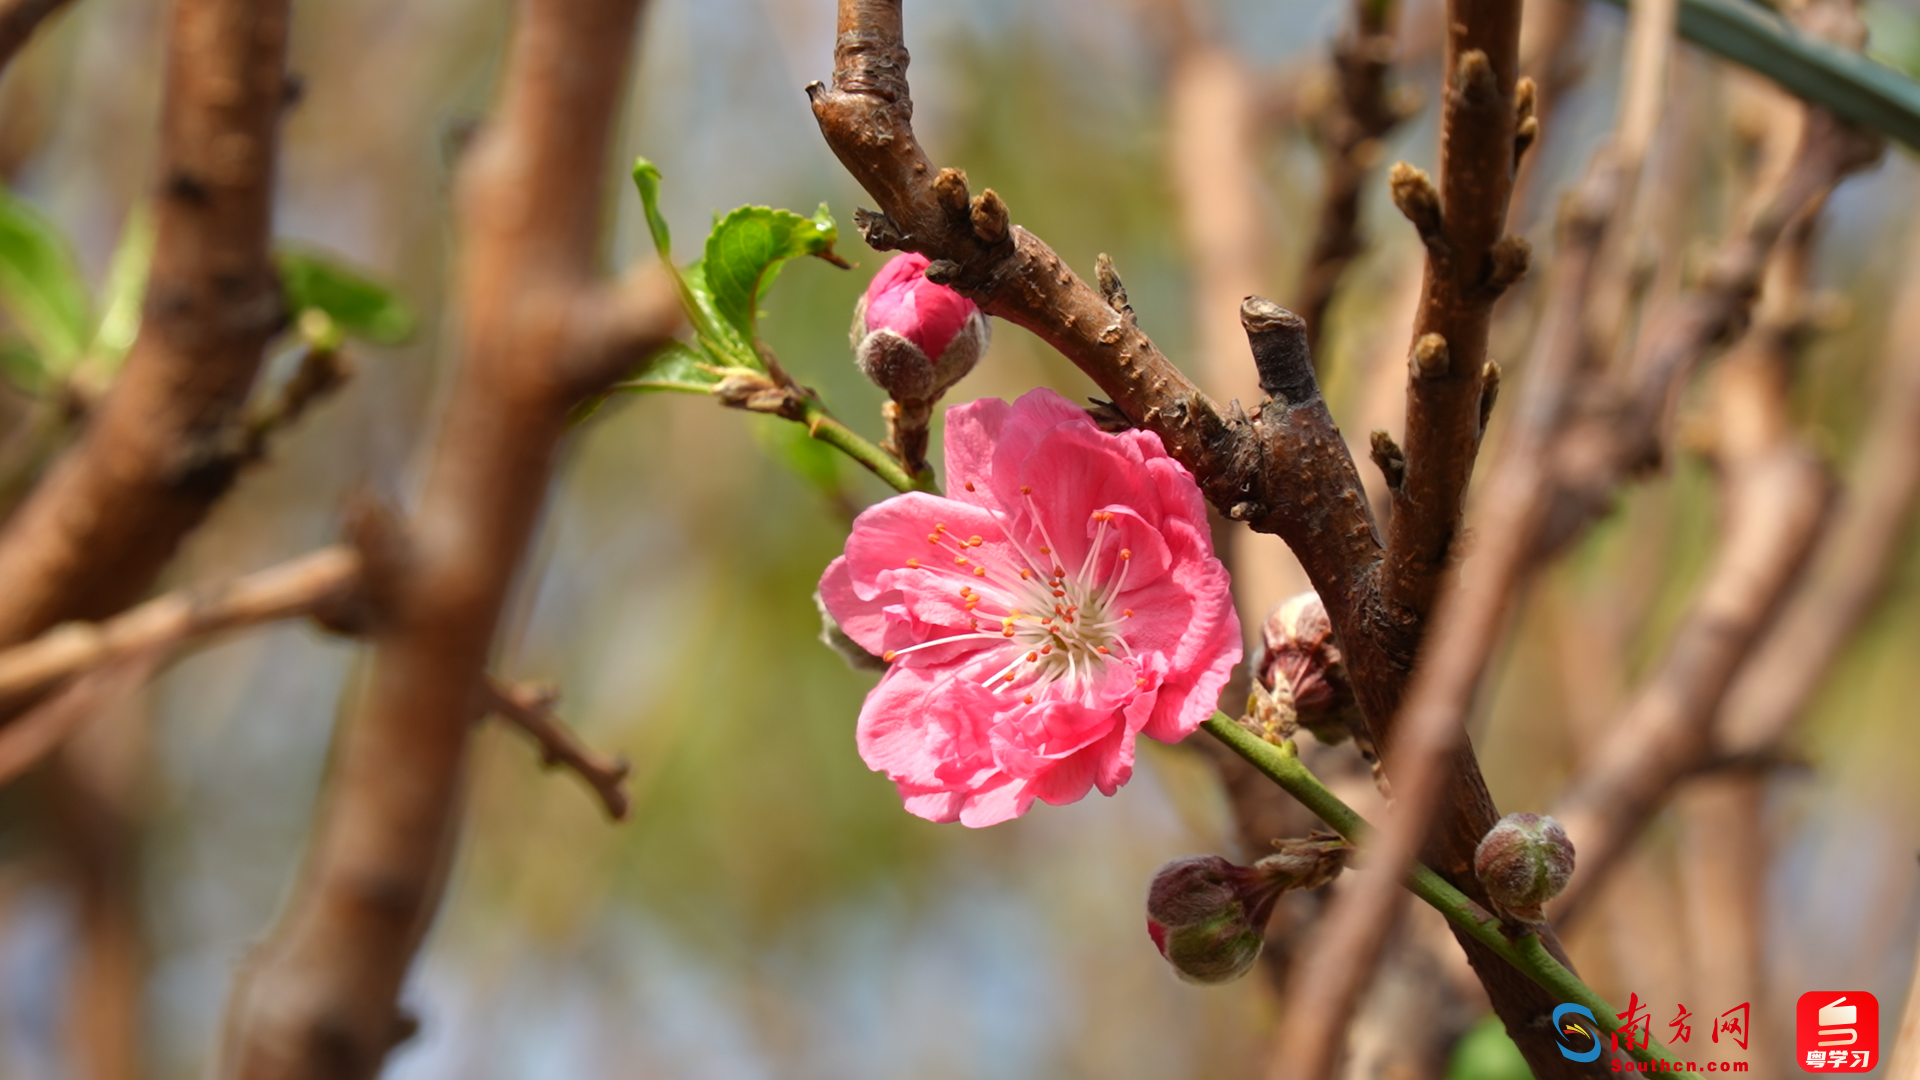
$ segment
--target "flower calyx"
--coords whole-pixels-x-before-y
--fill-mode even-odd
[[[1542,906],[1563,891],[1575,868],[1575,849],[1563,827],[1553,817],[1529,813],[1506,814],[1483,838],[1475,851],[1474,866],[1476,875],[1498,909],[1520,923],[1535,924],[1546,922]]]

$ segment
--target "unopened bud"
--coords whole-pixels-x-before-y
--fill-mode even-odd
[[[987,318],[974,303],[948,287],[926,279],[929,260],[920,254],[904,253],[893,258],[877,273],[856,307],[851,336],[858,366],[897,403],[929,406],[970,371],[985,350],[991,332]]]
[[[1322,886],[1343,868],[1349,850],[1343,841],[1329,836],[1278,842],[1280,852],[1245,867],[1218,856],[1190,856],[1161,866],[1150,886],[1147,901],[1147,926],[1150,937],[1181,979],[1198,984],[1220,984],[1242,977],[1256,964],[1264,944],[1266,926],[1278,898],[1288,890]]]
[[[1575,850],[1563,827],[1553,817],[1528,813],[1507,814],[1483,838],[1475,852],[1474,871],[1496,905],[1513,917],[1524,922],[1545,922],[1542,905],[1560,893],[1574,872]]]
[[[1263,648],[1254,671],[1257,681],[1283,715],[1290,709],[1294,721],[1310,730],[1322,743],[1337,744],[1350,736],[1361,716],[1325,606],[1316,592],[1309,591],[1290,598],[1274,609],[1263,626]]]

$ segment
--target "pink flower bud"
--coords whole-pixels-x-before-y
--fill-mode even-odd
[[[1292,719],[1312,732],[1319,741],[1331,745],[1345,740],[1360,724],[1359,710],[1327,612],[1318,594],[1310,591],[1291,597],[1274,609],[1262,627],[1263,648],[1256,662],[1255,677],[1281,711],[1292,710]]]
[[[1150,937],[1183,981],[1204,984],[1225,983],[1245,975],[1257,961],[1263,946],[1267,923],[1279,896],[1292,889],[1313,889],[1331,880],[1344,867],[1350,848],[1337,837],[1318,835],[1309,838],[1278,841],[1279,851],[1247,867],[1218,856],[1190,856],[1161,866],[1150,886],[1147,901],[1147,924]]]
[[[1575,849],[1563,828],[1553,817],[1527,813],[1507,814],[1486,834],[1475,851],[1474,871],[1496,905],[1513,917],[1524,922],[1543,922],[1545,917],[1540,907],[1562,891],[1574,871]]]
[[[905,404],[930,405],[970,371],[986,348],[990,332],[987,318],[974,303],[948,287],[927,280],[925,272],[930,260],[919,254],[905,253],[895,256],[876,274],[856,308],[851,336],[857,362],[863,372],[894,400]]]

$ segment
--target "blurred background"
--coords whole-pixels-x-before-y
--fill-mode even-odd
[[[480,740],[468,828],[448,900],[405,997],[423,1027],[391,1060],[394,1078],[1196,1078],[1252,1075],[1266,1058],[1275,997],[1265,978],[1205,990],[1176,982],[1143,933],[1143,890],[1156,865],[1185,853],[1241,851],[1211,764],[1189,748],[1150,747],[1127,789],[979,832],[914,819],[854,754],[853,721],[871,681],[819,644],[812,586],[845,538],[846,511],[887,494],[871,476],[796,451],[794,427],[689,396],[615,401],[573,441],[495,670],[562,686],[562,712],[589,742],[634,762],[632,820],[614,826],[573,776],[545,772],[520,734],[490,725]],[[361,671],[361,649],[301,624],[229,640],[178,663],[133,704],[97,718],[65,751],[86,799],[36,773],[0,791],[0,1078],[182,1078],[206,1073],[232,971],[279,909],[301,855],[338,705]],[[390,281],[420,319],[409,344],[353,351],[354,379],[246,475],[170,572],[173,584],[221,581],[333,541],[346,496],[364,486],[406,497],[449,364],[450,182],[462,133],[486,114],[509,22],[507,5],[459,0],[297,5],[292,62],[306,90],[285,128],[278,229]],[[909,4],[917,130],[937,162],[962,166],[1087,277],[1099,251],[1115,256],[1143,326],[1176,359],[1196,352],[1195,274],[1171,187],[1167,35],[1153,3]],[[879,262],[849,226],[863,197],[822,144],[800,88],[830,73],[834,10],[825,0],[657,0],[647,17],[617,158],[652,158],[684,259],[714,214],[745,202],[834,211],[853,273],[807,259],[784,273],[763,325],[784,363],[875,439],[881,398],[852,367],[845,333],[854,300]],[[1879,608],[1797,733],[1802,766],[1773,774],[1767,804],[1769,953],[1754,1007],[1782,1017],[1805,989],[1863,989],[1879,994],[1889,1044],[1919,932],[1920,744],[1911,725],[1920,684],[1920,565],[1909,546]],[[1667,476],[1640,488],[1533,592],[1472,732],[1502,810],[1548,810],[1577,759],[1577,717],[1608,714],[1660,654],[1711,549],[1716,510],[1708,467],[1684,453]],[[0,82],[0,173],[59,226],[96,282],[151,179],[165,11],[155,0],[84,0],[44,32]],[[1919,175],[1897,150],[1832,200],[1812,275],[1837,314],[1805,353],[1794,418],[1841,467],[1850,459],[1883,362]],[[1303,123],[1347,7],[1332,0],[1215,0],[1206,18],[1254,79],[1269,294],[1292,296],[1316,215],[1321,159]],[[1600,993],[1655,1003],[1657,1036],[1679,999],[1703,1017],[1735,1004],[1687,1000],[1681,859],[1664,818],[1571,946]],[[1660,238],[1680,274],[1725,228],[1756,133],[1728,69],[1682,47],[1674,66],[1674,106],[1652,154],[1679,226]],[[1349,273],[1323,337],[1328,395],[1349,434],[1381,425],[1376,357],[1403,351],[1417,244],[1376,178],[1365,189],[1366,252]],[[1623,14],[1575,9],[1566,88],[1514,221],[1544,257],[1556,198],[1612,124]],[[1015,396],[1040,383],[1083,398],[1093,385],[1024,332],[1001,323],[990,355],[952,397]],[[1437,0],[1407,0],[1398,81],[1435,97]],[[111,938],[130,1010],[100,1007],[71,992],[83,941]],[[1873,0],[1874,50],[1894,63],[1920,58],[1920,5]],[[609,175],[609,266],[651,258],[631,187]],[[1435,166],[1432,105],[1395,130],[1384,157]],[[1507,299],[1494,355],[1517,360],[1534,290]],[[1282,597],[1242,592],[1249,630]]]

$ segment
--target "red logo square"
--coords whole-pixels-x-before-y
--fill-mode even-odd
[[[1796,1005],[1796,1062],[1804,1072],[1863,1073],[1879,1067],[1878,1002],[1872,994],[1858,991],[1817,991],[1803,994]]]

